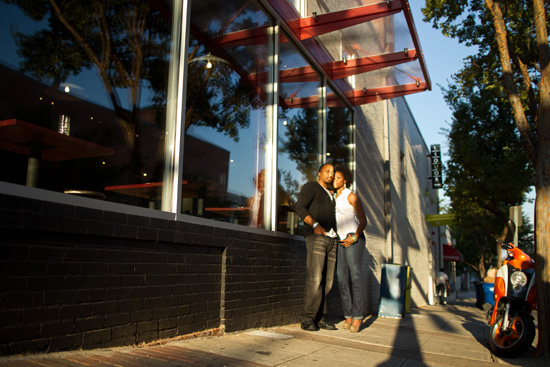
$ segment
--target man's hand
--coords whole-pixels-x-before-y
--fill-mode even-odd
[[[314,232],[316,234],[321,234],[326,235],[326,233],[323,227],[320,224],[315,227]]]

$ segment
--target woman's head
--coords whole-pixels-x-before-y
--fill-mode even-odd
[[[347,167],[343,166],[339,166],[335,168],[334,180],[333,183],[334,188],[338,190],[339,188],[344,187],[348,187],[350,186],[352,182],[352,178],[350,170]]]

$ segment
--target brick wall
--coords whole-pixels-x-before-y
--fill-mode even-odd
[[[0,355],[27,352],[48,352],[74,349],[136,344],[225,326],[226,332],[298,322],[302,302],[305,265],[305,247],[303,242],[283,235],[263,235],[207,226],[85,208],[17,197],[0,194]]]

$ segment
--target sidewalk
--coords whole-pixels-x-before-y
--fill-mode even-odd
[[[394,319],[370,316],[366,319],[359,333],[352,333],[342,328],[343,320],[337,324],[338,330],[334,331],[321,330],[316,332],[303,331],[298,324],[274,328],[248,331],[220,336],[163,342],[153,346],[119,348],[0,358],[0,367],[13,366],[126,366],[130,367],[145,366],[159,367],[196,366],[228,367],[235,366],[251,367],[270,366],[321,366],[334,367],[342,365],[351,366],[397,366],[409,367],[432,366],[487,366],[504,365],[532,367],[550,366],[550,360],[526,356],[514,359],[501,359],[491,355],[487,347],[489,328],[485,322],[485,316],[482,310],[475,308],[475,294],[461,294],[462,300],[452,302],[446,306],[426,306],[415,309],[403,319]]]

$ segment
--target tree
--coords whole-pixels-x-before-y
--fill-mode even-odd
[[[550,354],[550,310],[547,306],[550,302],[550,223],[548,219],[550,215],[550,48],[548,38],[548,17],[550,5],[542,0],[525,1],[521,0],[498,1],[492,0],[427,0],[423,12],[425,21],[432,22],[434,27],[440,29],[444,35],[454,37],[469,46],[478,46],[479,54],[471,58],[471,63],[488,75],[497,75],[497,78],[488,78],[484,81],[507,96],[511,106],[515,122],[525,148],[535,170],[535,185],[536,195],[535,210],[537,295],[539,340],[537,348],[537,355]]]
[[[500,266],[500,259],[493,264],[494,255],[500,255],[500,246],[492,238],[505,242],[508,232],[507,224],[510,206],[521,205],[525,199],[525,194],[533,183],[534,173],[516,132],[510,105],[501,95],[498,89],[486,86],[482,75],[471,77],[475,74],[484,74],[474,65],[468,63],[460,74],[455,76],[456,84],[452,84],[444,92],[446,101],[453,111],[451,128],[447,134],[449,141],[449,157],[445,185],[446,194],[450,199],[453,213],[457,216],[457,223],[452,226],[455,234],[461,233],[462,240],[457,247],[467,255],[465,260],[469,266],[477,270],[482,279],[490,265]],[[461,81],[465,74],[469,76],[467,81]]]

